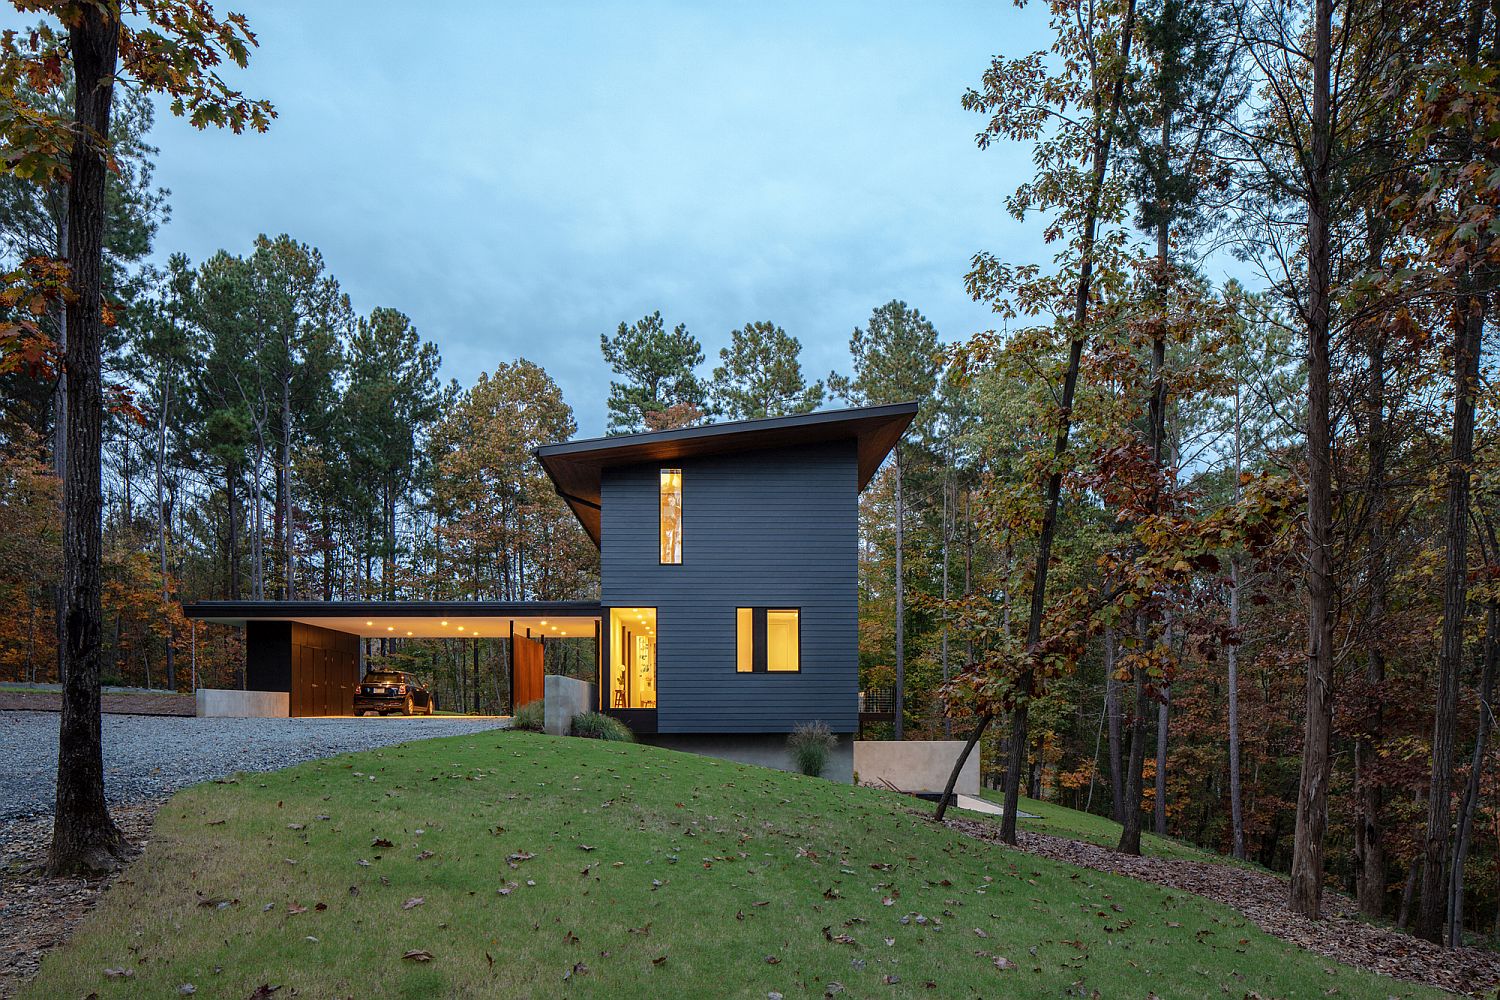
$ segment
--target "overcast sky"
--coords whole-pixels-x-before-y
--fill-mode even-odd
[[[157,122],[158,181],[171,190],[172,220],[158,238],[159,255],[181,250],[197,262],[220,247],[242,254],[257,233],[286,233],[319,247],[360,313],[380,304],[401,309],[442,352],[445,375],[468,385],[479,371],[520,356],[538,362],[562,385],[584,435],[603,433],[609,372],[600,358],[598,336],[655,309],[700,337],[712,366],[731,329],[752,320],[771,319],[801,339],[810,376],[847,368],[848,335],[880,303],[900,297],[928,314],[948,341],[992,325],[988,311],[968,300],[961,284],[971,254],[988,248],[1013,261],[1047,259],[1034,223],[1023,228],[1003,213],[1003,196],[1030,172],[1029,148],[975,149],[979,119],[958,105],[996,51],[1014,55],[1045,45],[1042,10],[1008,3],[369,3],[240,1],[261,41],[247,73],[233,77],[249,94],[271,98],[279,115],[268,135],[202,134],[163,113]]]

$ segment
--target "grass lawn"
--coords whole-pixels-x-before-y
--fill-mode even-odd
[[[1017,854],[934,827],[908,797],[650,748],[505,731],[417,742],[188,789],[161,808],[149,850],[85,922],[72,943],[47,958],[27,997],[173,997],[187,983],[201,996],[246,998],[262,984],[285,988],[276,996],[531,997],[821,996],[837,981],[849,996],[1119,997],[1434,997],[1444,995],[1342,967],[1266,936],[1232,911],[1187,895]]]
[[[1060,806],[1049,802],[1022,797],[1019,808],[1021,812],[1035,814],[1036,820],[1023,817],[1017,820],[1019,829],[1077,840],[1113,849],[1118,846],[1121,833],[1121,825],[1105,817]],[[1245,864],[1232,858],[1207,851],[1189,843],[1143,832],[1141,846],[1143,855],[1171,859],[1218,862],[1228,864]],[[981,793],[984,799],[1003,805],[1003,792],[985,788]]]

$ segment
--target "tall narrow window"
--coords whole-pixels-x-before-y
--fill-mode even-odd
[[[800,672],[800,610],[785,608],[737,608],[736,613],[736,672]]]
[[[660,563],[673,565],[682,563],[682,473],[680,469],[661,469],[660,474],[659,504],[660,508]]]
[[[754,672],[754,608],[738,608],[736,612],[737,622],[737,655],[736,666],[737,672]]]

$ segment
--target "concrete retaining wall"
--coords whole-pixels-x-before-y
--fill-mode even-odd
[[[960,740],[934,741],[858,741],[854,743],[853,769],[860,784],[881,785],[883,779],[903,791],[941,793],[964,742]],[[974,751],[965,763],[955,787],[955,793],[976,796],[980,793],[980,754]]]
[[[217,689],[199,689],[196,693],[196,716],[201,717],[228,718],[289,718],[290,693],[273,691],[248,691]]]
[[[559,675],[545,675],[543,685],[544,717],[544,732],[553,735],[569,735],[572,723],[574,716],[596,709],[597,697],[595,685],[579,680]]]

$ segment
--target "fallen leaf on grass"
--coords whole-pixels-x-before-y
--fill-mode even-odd
[[[778,956],[774,955],[766,956],[765,963],[772,965],[778,964],[783,960]]]
[[[372,840],[371,846],[379,848],[391,848],[394,846],[392,842],[385,838],[376,838]]]
[[[993,963],[995,968],[1002,971],[1009,970],[1015,968],[1014,964],[1006,958],[1002,956],[995,956]]]
[[[240,900],[238,898],[204,897],[199,900],[197,905],[202,908],[211,908],[221,910],[239,904]]]
[[[297,915],[306,912],[308,908],[297,903],[293,903],[288,905],[287,912],[288,915]]]
[[[125,968],[105,968],[104,975],[109,978],[131,978],[134,974],[133,970]]]
[[[584,975],[588,974],[590,970],[586,964],[582,962],[577,962],[570,969],[563,974],[563,980],[567,981],[575,975]]]
[[[427,850],[422,850],[416,857],[416,861],[424,861],[434,856],[434,852]]]
[[[403,902],[402,907],[403,910],[409,910],[425,903],[425,897],[412,897]]]
[[[268,1000],[273,994],[281,989],[281,985],[274,986],[267,984],[262,984],[250,995],[249,1000]]]
[[[404,953],[402,957],[405,960],[422,963],[433,961],[433,955],[426,950],[414,949]]]
[[[652,964],[655,966],[660,966],[667,962],[668,956],[664,954],[658,957],[652,959]]]

